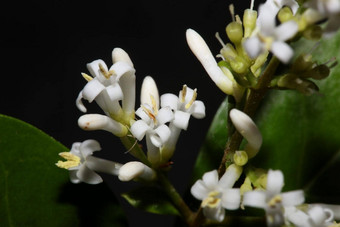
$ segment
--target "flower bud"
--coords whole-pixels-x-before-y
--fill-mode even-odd
[[[244,12],[243,17],[244,35],[244,37],[249,37],[254,29],[256,25],[257,15],[257,11],[249,9],[246,9]]]
[[[234,163],[239,166],[241,166],[245,165],[248,161],[248,156],[246,152],[244,151],[236,151],[233,157]]]
[[[122,181],[129,181],[137,178],[149,181],[154,180],[156,176],[156,174],[154,170],[142,163],[137,161],[133,161],[125,164],[119,169],[119,173],[118,178]]]
[[[292,19],[293,19],[294,16],[292,10],[288,7],[286,6],[284,7],[279,11],[278,16],[279,21],[282,23],[286,22]]]
[[[240,43],[243,37],[243,31],[242,24],[234,21],[234,22],[229,23],[226,28],[226,32],[231,42],[234,42],[232,43],[236,44]]]

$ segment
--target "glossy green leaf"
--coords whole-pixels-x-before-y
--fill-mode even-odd
[[[88,224],[91,226],[106,226],[110,225],[121,226],[126,226],[126,221],[123,214],[112,193],[105,185],[91,185],[81,184],[75,185],[70,183],[69,179],[69,175],[67,171],[56,167],[55,164],[59,158],[58,153],[70,150],[36,128],[26,123],[16,119],[2,115],[0,115],[0,214],[1,226],[76,226]]]
[[[161,189],[155,186],[143,186],[135,189],[129,192],[122,194],[122,197],[126,199],[132,206],[151,213],[169,215],[179,215],[178,211],[169,198]]]

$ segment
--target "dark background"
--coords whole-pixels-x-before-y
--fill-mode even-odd
[[[215,32],[219,32],[222,38],[226,42],[225,26],[232,20],[228,8],[231,1],[223,0],[206,0],[116,1],[93,1],[89,3],[82,1],[51,0],[49,1],[8,1],[6,7],[1,7],[0,19],[1,23],[0,49],[2,57],[1,64],[0,113],[16,117],[33,125],[44,131],[69,148],[73,142],[93,138],[101,143],[103,150],[99,156],[123,163],[133,159],[113,136],[106,132],[84,132],[77,126],[77,120],[82,114],[75,105],[75,101],[86,82],[81,76],[81,72],[87,72],[86,64],[97,59],[103,59],[110,67],[111,63],[111,52],[114,47],[122,47],[130,56],[136,69],[137,85],[136,107],[139,105],[140,86],[144,76],[150,75],[156,80],[160,94],[171,92],[177,94],[183,84],[198,89],[198,100],[205,102],[207,114],[204,120],[191,119],[188,130],[182,133],[178,144],[178,148],[173,158],[174,164],[170,177],[181,194],[187,189],[193,163],[215,112],[225,96],[213,83],[186,44],[185,34],[186,28],[193,28],[202,35],[215,55],[219,52],[220,45],[215,38]],[[121,200],[126,210],[130,226],[140,226],[142,218],[149,226],[167,225],[172,226],[173,218],[149,214],[129,207]],[[134,183],[123,183],[112,177],[105,177],[116,195],[134,186]],[[234,1],[236,12],[240,14],[251,2]],[[102,113],[95,103],[85,103],[90,113]]]

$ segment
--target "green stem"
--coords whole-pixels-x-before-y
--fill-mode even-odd
[[[127,150],[128,152],[141,161],[145,164],[149,166],[151,166],[151,164],[147,158],[145,154],[139,145],[137,141],[132,135],[128,134],[127,136],[121,137],[120,138],[121,141],[124,146]]]
[[[158,171],[157,173],[158,179],[159,182],[162,187],[168,196],[169,196],[176,207],[180,212],[184,221],[190,226],[192,226],[192,225],[195,215],[190,209],[182,198],[170,182],[163,172]]]

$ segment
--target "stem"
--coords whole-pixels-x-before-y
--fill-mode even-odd
[[[163,172],[158,171],[157,174],[159,183],[165,191],[168,196],[169,196],[176,207],[180,212],[182,216],[182,217],[189,226],[192,226],[192,224],[195,219],[195,215],[190,209],[182,198],[173,186],[169,181],[167,177],[165,176]]]
[[[135,157],[141,161],[145,164],[149,166],[151,166],[151,164],[147,158],[145,154],[139,145],[137,141],[132,135],[128,134],[127,136],[121,137],[120,138],[121,141],[124,146],[127,150],[127,152],[131,154]]]
[[[253,117],[260,103],[269,89],[269,86],[275,72],[280,62],[276,57],[272,57],[266,69],[260,78],[256,86],[250,90],[249,96],[245,103],[243,110],[248,116]],[[219,176],[220,177],[223,175],[226,169],[232,162],[232,157],[235,151],[239,148],[243,138],[238,131],[234,131],[231,137],[228,141],[218,170]]]

